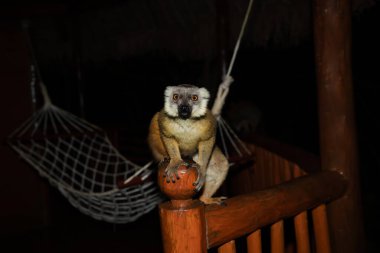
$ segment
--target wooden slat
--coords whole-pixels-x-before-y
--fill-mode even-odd
[[[285,253],[284,233],[284,224],[283,220],[281,220],[275,223],[276,224],[271,225],[271,253]]]
[[[284,224],[283,220],[281,220],[271,225],[271,253],[285,253],[284,231]],[[282,161],[281,161],[279,156],[275,154],[272,153],[270,157],[271,159],[272,169],[273,173],[272,175],[273,185],[278,185],[281,181],[281,169]]]
[[[310,253],[310,244],[308,226],[307,213],[308,212],[304,211],[294,217],[295,234],[296,238],[297,249],[297,253]],[[293,174],[295,178],[302,176],[303,172],[296,164],[293,168]]]
[[[236,241],[232,240],[224,244],[218,248],[218,253],[236,253],[236,249],[235,242]]]
[[[331,249],[329,232],[328,225],[326,210],[326,206],[323,204],[319,206],[312,210],[313,224],[316,243],[316,252],[319,253],[331,253]]]
[[[290,161],[298,164],[308,172],[315,172],[319,171],[321,167],[319,157],[311,153],[305,151],[299,148],[277,141],[266,136],[252,135],[247,140],[247,141],[256,145],[261,149],[272,150],[281,157]]]
[[[308,226],[307,213],[308,212],[304,211],[294,217],[295,232],[297,248],[297,253],[310,253],[310,244]]]
[[[328,202],[337,198],[344,194],[346,187],[346,183],[343,176],[336,172],[330,171],[324,171],[292,180],[266,190],[258,191],[250,194],[242,195],[225,200],[226,205],[222,206],[212,205],[206,206],[206,212],[208,243],[208,247],[217,246],[234,239],[249,233],[279,220],[290,217],[310,208],[313,208],[323,203]]]
[[[297,253],[310,253],[310,244],[308,226],[307,213],[308,212],[304,211],[294,217],[295,234],[296,238],[297,249]],[[293,174],[295,178],[302,176],[304,173],[299,167],[298,165],[294,165],[292,169],[293,170]]]
[[[261,229],[259,229],[254,232],[250,234],[247,238],[247,253],[262,253],[261,233]]]
[[[306,253],[310,253],[310,244],[308,227],[307,212],[308,211],[304,211],[294,217],[295,237],[295,244],[293,243],[287,248],[288,252]],[[300,169],[298,164],[292,163],[289,162],[287,168],[288,166],[289,174],[291,174],[287,177],[287,181],[288,180],[299,177],[302,175],[306,175],[306,173]]]

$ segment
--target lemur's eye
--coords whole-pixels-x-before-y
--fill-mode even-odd
[[[178,100],[179,96],[178,94],[173,94],[173,100],[176,101]]]
[[[198,96],[196,95],[192,95],[191,100],[193,101],[197,101],[198,100]]]

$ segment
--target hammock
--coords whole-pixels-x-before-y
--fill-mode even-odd
[[[152,180],[147,180],[152,171],[147,169],[151,163],[141,166],[134,164],[119,153],[114,147],[103,130],[74,115],[51,104],[46,92],[45,86],[41,85],[45,99],[45,106],[36,112],[23,124],[10,135],[9,144],[19,155],[31,165],[66,197],[70,203],[84,213],[96,219],[116,223],[125,223],[133,221],[154,208],[162,199]],[[140,184],[132,184],[133,179],[139,179]]]

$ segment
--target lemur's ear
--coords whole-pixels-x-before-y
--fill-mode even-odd
[[[200,88],[199,89],[199,94],[201,97],[205,99],[209,99],[210,98],[210,94],[208,90],[206,88],[202,87]]]

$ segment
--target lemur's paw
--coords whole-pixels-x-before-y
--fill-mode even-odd
[[[197,179],[193,184],[193,186],[196,186],[194,190],[196,191],[194,192],[199,192],[202,188],[204,185],[205,180],[205,176],[202,176],[198,174],[198,178]]]
[[[177,182],[175,181],[180,179],[180,178],[178,174],[178,168],[183,165],[188,167],[188,163],[184,161],[181,160],[177,162],[170,162],[168,166],[166,168],[163,175],[166,179],[166,182],[168,183],[172,182],[173,183]]]
[[[205,175],[203,175],[201,168],[201,166],[197,163],[193,163],[189,166],[196,168],[198,173],[198,175],[196,181],[192,184],[197,187],[196,188],[195,190],[196,192],[201,191],[199,190],[203,187],[205,180]]]
[[[162,167],[163,166],[167,163],[169,163],[170,159],[170,158],[165,157],[160,161],[158,163],[158,167]]]

